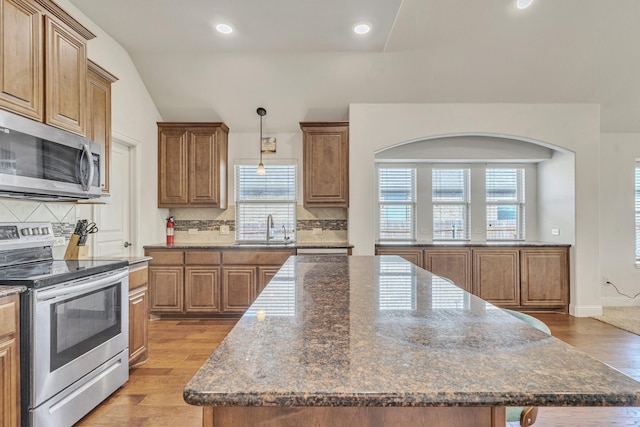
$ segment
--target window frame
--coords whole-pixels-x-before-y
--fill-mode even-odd
[[[377,211],[377,236],[379,241],[416,241],[416,235],[417,191],[417,170],[416,165],[410,164],[376,164],[376,189]],[[411,194],[410,200],[399,201],[385,200],[381,199],[381,169],[404,169],[409,170],[412,175],[411,180],[411,187],[409,190]],[[382,237],[382,211],[384,206],[406,206],[410,213],[411,219],[408,229],[409,233],[408,237]]]
[[[485,237],[487,241],[524,241],[526,238],[526,198],[526,168],[516,165],[487,165],[484,169],[485,175]],[[516,237],[512,238],[498,237],[500,238],[489,238],[489,228],[490,228],[488,211],[490,206],[516,206]],[[516,196],[515,201],[491,201],[488,192],[488,171],[493,170],[501,170],[513,170],[517,171],[516,184]]]
[[[434,164],[431,167],[431,187],[430,191],[431,197],[430,203],[432,224],[431,223],[432,237],[433,242],[461,241],[470,241],[471,235],[471,170],[470,166],[464,165]],[[453,201],[439,200],[435,203],[433,197],[434,186],[433,173],[438,170],[458,170],[464,172],[463,185],[463,198],[459,201]],[[463,212],[464,234],[460,237],[455,237],[455,228],[452,232],[452,238],[435,238],[435,208],[436,204],[448,206],[459,206],[463,208]]]

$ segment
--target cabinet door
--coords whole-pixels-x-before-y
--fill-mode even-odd
[[[456,285],[471,293],[471,251],[467,248],[455,249],[426,249],[424,256],[424,268],[436,275],[444,277],[453,281]]]
[[[185,128],[170,128],[164,129],[159,126],[158,150],[158,207],[168,207],[184,205],[188,204],[188,164],[187,160],[188,146],[188,136]]]
[[[258,266],[258,279],[256,297],[259,295],[269,282],[276,274],[279,270],[281,266]]]
[[[43,120],[44,101],[43,41],[43,20],[41,12],[32,2],[20,0],[0,0],[0,107],[34,119],[39,121]]]
[[[45,16],[45,26],[46,42],[45,46],[46,70],[45,122],[51,125],[82,135],[86,137],[86,112],[87,64],[86,41],[76,34],[65,25],[54,20],[49,16]]]
[[[164,266],[160,267],[149,267],[150,312],[169,313],[179,313],[183,312],[183,300],[184,290],[183,275],[184,271],[183,267],[173,266]]]
[[[303,181],[304,207],[349,207],[349,177],[348,170],[349,164],[348,123],[341,122],[339,123],[301,123],[303,134]]]
[[[568,289],[569,285],[568,268],[568,248],[527,248],[521,250],[521,305],[531,307],[563,307],[566,311],[568,307]]]
[[[185,312],[190,313],[220,313],[220,267],[186,267],[185,272]]]
[[[376,248],[376,255],[397,255],[414,264],[422,268],[423,266],[423,250],[419,248]]]
[[[520,305],[519,249],[504,249],[478,248],[472,250],[473,258],[473,293],[483,299],[502,307],[512,307]]]
[[[225,313],[243,313],[251,304],[255,300],[256,280],[256,268],[249,266],[230,266],[228,267],[223,267],[223,274],[222,311]]]
[[[129,366],[146,360],[148,356],[148,290],[147,286],[142,286],[137,288],[129,293]]]
[[[87,138],[95,142],[100,143],[102,147],[101,164],[101,182],[103,192],[109,193],[109,179],[111,148],[111,83],[117,79],[91,61],[89,60],[87,102]]]
[[[198,128],[192,130],[189,134],[190,143],[189,148],[189,203],[194,204],[205,204],[213,207],[219,203],[219,177],[217,166],[219,162],[217,149],[215,128]]]
[[[19,397],[20,393],[19,370],[19,328],[18,324],[19,310],[18,296],[15,295],[10,297],[0,298],[0,426],[16,426],[20,424],[20,402]]]

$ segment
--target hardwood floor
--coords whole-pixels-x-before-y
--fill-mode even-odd
[[[160,320],[150,322],[149,341],[149,361],[130,371],[130,381],[76,425],[103,427],[112,426],[163,427],[168,426],[201,427],[202,409],[185,404],[181,396],[183,387],[234,325],[235,320]],[[595,320],[556,314],[535,314],[550,326],[553,335],[605,362],[635,378],[640,380],[640,337]],[[640,408],[559,408],[541,407],[535,427],[560,427],[579,426],[583,427],[640,426]]]

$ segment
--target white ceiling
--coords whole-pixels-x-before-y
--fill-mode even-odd
[[[601,105],[603,132],[640,132],[640,0],[536,0],[528,10],[517,10],[513,0],[225,0],[69,0],[128,50],[164,120],[225,121],[232,131],[255,131],[260,121],[255,111],[258,106],[266,107],[265,130],[273,132],[297,131],[299,120],[347,120],[349,103],[596,103]],[[355,21],[369,21],[374,27],[368,38],[350,33]],[[233,24],[235,33],[226,37],[215,32],[213,25],[222,21]]]

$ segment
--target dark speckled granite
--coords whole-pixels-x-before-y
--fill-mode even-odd
[[[21,293],[27,290],[26,286],[0,286],[0,298],[13,295],[16,294]]]
[[[329,257],[300,256],[290,258],[222,343],[184,389],[184,398],[189,404],[221,406],[558,406],[640,406],[640,383],[580,351],[531,327],[513,316],[398,257]]]

